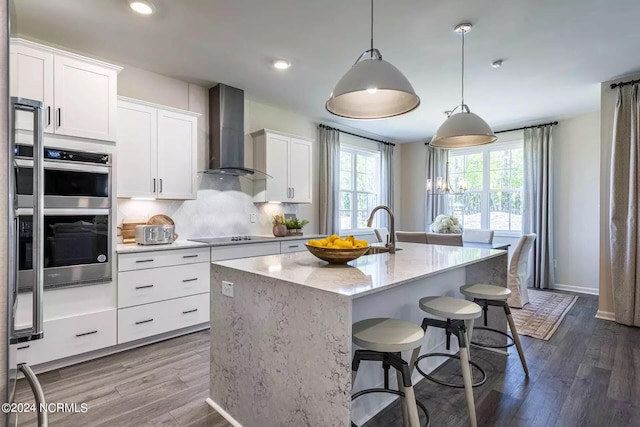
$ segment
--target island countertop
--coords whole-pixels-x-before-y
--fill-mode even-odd
[[[410,282],[502,255],[507,251],[501,250],[407,243],[399,243],[396,247],[400,249],[394,255],[386,253],[363,256],[345,265],[331,265],[318,259],[308,252],[302,252],[214,262],[213,264],[338,294],[354,299],[378,292]]]

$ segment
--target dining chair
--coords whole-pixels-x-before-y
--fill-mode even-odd
[[[493,230],[471,229],[472,230],[465,229],[462,234],[463,242],[487,243],[491,244],[493,242],[494,232]]]
[[[434,233],[426,233],[426,239],[428,244],[440,245],[455,246],[463,246],[463,241],[462,234],[456,234]]]
[[[536,238],[536,234],[528,234],[522,236],[518,242],[515,248],[509,264],[507,280],[508,288],[512,291],[511,295],[507,301],[510,307],[521,308],[529,302],[526,277],[527,273],[527,265],[529,258],[529,254]]]
[[[378,228],[374,229],[374,232],[377,238],[377,241],[382,243],[385,244],[389,243],[389,232],[387,228],[385,227],[380,227],[382,228]]]
[[[416,243],[427,244],[427,236],[426,238],[427,232],[416,232],[396,231],[396,241],[401,242]]]

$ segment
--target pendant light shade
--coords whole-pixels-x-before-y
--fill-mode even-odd
[[[461,103],[448,113],[448,118],[440,127],[432,139],[430,145],[436,148],[454,149],[471,147],[491,143],[498,139],[487,123],[479,116],[471,112],[469,108],[464,101],[464,35],[471,30],[472,25],[469,23],[463,23],[456,26],[454,31],[462,36],[462,90]],[[454,112],[460,107],[460,112],[456,113]]]
[[[328,111],[337,116],[353,119],[382,119],[405,114],[417,108],[421,102],[406,77],[394,66],[383,59],[379,50],[374,48],[373,39],[373,0],[371,0],[371,45],[370,49],[361,54],[349,71],[339,80],[329,99],[325,105]]]
[[[410,112],[419,106],[420,100],[407,79],[395,66],[379,57],[374,57],[361,60],[354,65],[339,81],[326,104],[327,111],[338,116],[355,119],[378,119],[392,117]]]
[[[497,138],[487,123],[479,116],[469,111],[463,111],[456,114],[452,114],[439,128],[430,143],[431,146],[438,148],[452,149],[470,147],[486,144],[494,142]]]

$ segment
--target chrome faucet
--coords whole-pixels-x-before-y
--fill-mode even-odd
[[[395,236],[394,215],[391,209],[384,205],[379,205],[373,209],[368,219],[367,223],[367,227],[372,227],[373,219],[376,212],[381,209],[387,211],[390,217],[390,227],[389,234],[390,234],[389,241],[385,245],[389,250],[389,254],[395,254],[396,247]]]

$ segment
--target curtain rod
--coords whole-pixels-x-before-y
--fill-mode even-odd
[[[328,126],[323,124],[319,124],[318,127],[337,131],[341,133],[344,133],[353,136],[373,141],[392,146],[395,146],[395,144],[380,140],[360,135],[346,131]]]
[[[617,87],[621,87],[629,85],[634,85],[632,84],[640,83],[640,79],[636,79],[638,80],[633,80],[622,82],[614,83],[610,84],[610,89],[613,89]]]
[[[522,127],[503,130],[493,132],[496,134],[500,133],[504,133],[513,131],[529,129],[534,128],[538,128],[546,126],[553,126],[558,124],[558,121],[553,121],[555,122],[551,122],[534,125],[526,126]],[[426,146],[430,144],[430,142],[425,142],[424,145]]]

